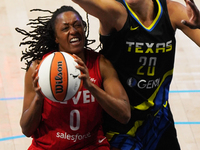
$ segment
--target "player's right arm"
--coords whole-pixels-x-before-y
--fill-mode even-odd
[[[118,30],[117,31],[121,30],[124,25],[128,15],[126,10],[124,6],[120,3],[114,0],[71,0],[76,3],[81,7],[88,13],[93,16],[99,19],[100,23],[100,33],[103,35],[107,35],[114,30]]]
[[[44,99],[40,92],[40,89],[37,85],[38,78],[37,77],[35,78],[37,72],[36,68],[38,64],[38,61],[34,61],[29,68],[25,75],[24,91],[24,95],[23,108],[21,117],[20,121],[20,125],[22,129],[23,134],[29,137],[34,133],[38,126],[40,122],[41,118],[43,102],[43,98]]]

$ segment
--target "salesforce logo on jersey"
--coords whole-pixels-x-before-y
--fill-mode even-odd
[[[74,142],[78,141],[79,139],[79,141],[85,139],[89,138],[90,136],[91,138],[91,134],[89,131],[87,134],[83,135],[81,135],[78,133],[74,135],[67,134],[67,132],[63,133],[59,132],[57,132],[56,137],[59,138],[63,139],[72,140]]]
[[[138,81],[134,78],[133,77],[129,77],[131,78],[128,78],[127,83],[129,87],[135,87],[136,86],[140,89],[152,89],[158,87],[160,83],[160,78],[153,80],[146,80],[142,79]]]

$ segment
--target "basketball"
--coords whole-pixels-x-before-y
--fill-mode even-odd
[[[79,65],[74,61],[74,57],[70,54],[65,52],[54,52],[45,57],[40,63],[38,67],[38,74],[39,78],[38,82],[38,86],[40,86],[42,94],[49,99],[56,102],[61,102],[66,101],[72,98],[78,92],[82,85],[82,80],[77,77],[81,74],[81,71],[74,66]]]

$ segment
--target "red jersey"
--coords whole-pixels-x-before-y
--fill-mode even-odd
[[[86,89],[82,87],[75,96],[71,99],[65,102],[54,102],[46,98],[44,99],[44,103],[41,123],[32,137],[33,137],[32,145],[29,148],[29,150],[44,150],[78,150],[82,149],[86,150],[90,150],[98,148],[98,150],[105,150],[109,149],[109,144],[103,133],[102,126],[102,108],[96,100],[94,96]],[[86,64],[88,68],[90,79],[93,83],[102,88],[102,80],[99,65],[99,61],[100,55],[94,51],[86,50]]]

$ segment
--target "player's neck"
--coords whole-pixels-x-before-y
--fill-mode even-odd
[[[136,3],[131,3],[129,4],[127,3],[132,10],[137,16],[142,23],[146,26],[148,26],[152,23],[155,18],[157,12],[154,11],[154,2],[151,0],[141,0]]]

